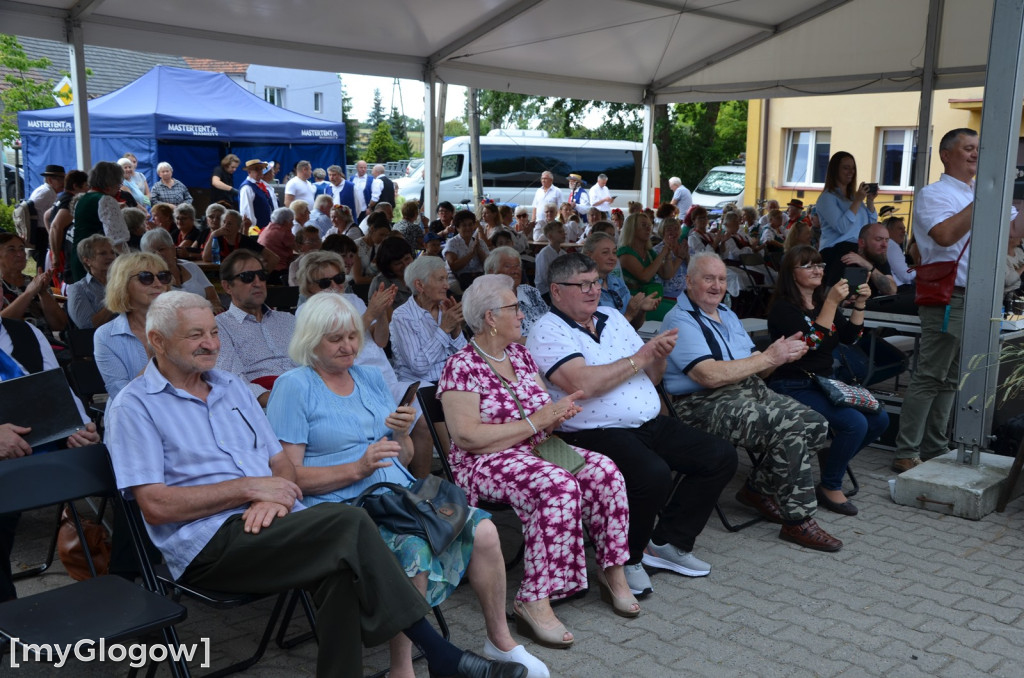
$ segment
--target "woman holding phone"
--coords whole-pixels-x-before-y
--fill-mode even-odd
[[[878,190],[877,184],[857,183],[856,161],[850,153],[841,150],[832,156],[827,167],[823,191],[815,206],[821,227],[820,251],[827,267],[825,285],[835,284],[843,269],[840,261],[843,255],[857,250],[858,234],[863,226],[879,221],[874,203]]]

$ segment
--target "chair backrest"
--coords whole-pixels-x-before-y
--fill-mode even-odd
[[[95,395],[106,393],[106,386],[95,362],[91,360],[75,359],[70,362],[66,368],[68,379],[74,392],[84,401],[90,402]]]
[[[759,253],[740,253],[739,258],[740,262],[745,266],[757,266],[766,264],[764,259]]]
[[[274,310],[285,312],[294,312],[297,308],[299,297],[299,287],[295,286],[268,286],[267,291],[266,304]]]
[[[422,411],[423,418],[428,428],[447,480],[454,483],[454,479],[448,458],[448,451],[440,437],[438,427],[444,424],[445,419],[442,404],[436,396],[437,385],[428,385],[420,388],[416,394]]]
[[[68,328],[66,331],[66,339],[73,359],[85,359],[92,360],[94,357],[94,350],[93,337],[95,330],[94,328]]]
[[[45,453],[39,453],[19,458],[0,461],[0,514],[28,510],[93,496],[111,496],[117,491],[116,480],[110,465],[106,448],[102,443],[80,448],[72,448]]]

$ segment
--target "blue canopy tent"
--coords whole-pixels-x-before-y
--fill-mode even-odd
[[[139,160],[139,168],[151,182],[157,181],[155,167],[162,160],[171,163],[175,178],[192,187],[208,189],[213,170],[227,153],[235,153],[244,161],[250,158],[275,160],[287,171],[299,160],[309,160],[314,167],[345,166],[345,124],[306,116],[272,105],[242,88],[224,74],[157,66],[134,82],[88,102],[92,159],[113,161],[132,151]],[[25,176],[29,191],[41,183],[40,174],[48,163],[73,168],[76,162],[73,108],[69,106],[18,113],[18,123],[24,152]],[[236,188],[245,178],[245,171],[235,172]]]

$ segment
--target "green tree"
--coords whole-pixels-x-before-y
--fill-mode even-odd
[[[341,85],[342,94],[342,121],[346,127],[346,137],[345,141],[346,151],[346,157],[349,162],[355,162],[359,156],[358,141],[359,143],[359,122],[351,115],[352,105],[352,101],[343,84]]]
[[[381,123],[386,123],[388,119],[384,112],[380,90],[375,88],[374,91],[373,105],[366,124],[376,131]]]
[[[363,159],[368,162],[383,163],[402,159],[409,156],[403,154],[402,149],[393,137],[388,122],[381,122],[372,135],[365,151]]]
[[[747,106],[745,101],[674,104],[668,144],[659,144],[663,177],[676,175],[692,190],[710,167],[729,162],[745,149]]]
[[[446,121],[444,127],[444,136],[448,137],[461,136],[465,136],[469,134],[469,128],[465,121],[461,118],[457,118],[455,119]]]
[[[394,140],[400,151],[400,157],[397,159],[409,158],[412,154],[411,144],[408,136],[408,132],[406,122],[406,116],[400,115],[396,107],[392,106],[389,125],[391,129],[391,133]]]
[[[520,129],[528,129],[532,121],[540,115],[546,98],[492,90],[477,90],[477,102],[481,123],[482,134],[485,120],[490,129],[496,129],[512,127]],[[467,110],[466,115],[467,121],[469,116]]]
[[[17,115],[19,111],[43,109],[55,107],[55,102],[51,94],[54,84],[52,80],[40,78],[34,71],[50,67],[51,61],[47,58],[29,59],[15,36],[0,33],[0,70],[6,71],[4,76],[5,88],[0,94],[0,102],[2,109],[0,116],[0,138],[6,145],[18,138]]]

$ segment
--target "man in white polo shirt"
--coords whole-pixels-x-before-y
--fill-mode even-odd
[[[630,557],[624,569],[633,594],[644,594],[653,590],[642,564],[692,576],[706,576],[711,566],[692,555],[695,539],[703,529],[723,487],[733,478],[737,465],[736,449],[729,443],[660,413],[661,402],[655,387],[665,370],[666,360],[676,342],[677,331],[664,332],[645,344],[618,310],[599,306],[600,282],[594,261],[582,254],[570,253],[556,259],[549,269],[552,310],[540,318],[532,327],[526,344],[549,384],[554,399],[581,389],[587,396],[577,402],[583,411],[562,425],[561,436],[569,443],[604,454],[616,462],[626,481],[630,515],[629,543]],[[684,476],[673,489],[672,470]]]
[[[532,209],[532,220],[536,222],[542,214],[544,206],[548,204],[553,204],[559,206],[563,201],[561,190],[553,185],[553,174],[549,171],[544,171],[541,175],[541,187],[536,190],[534,198],[531,205]]]
[[[304,160],[300,160],[296,165],[295,169],[296,173],[294,177],[288,181],[285,187],[285,207],[289,206],[294,200],[302,200],[312,207],[314,203],[316,192],[316,188],[309,179],[312,174],[311,162]]]

